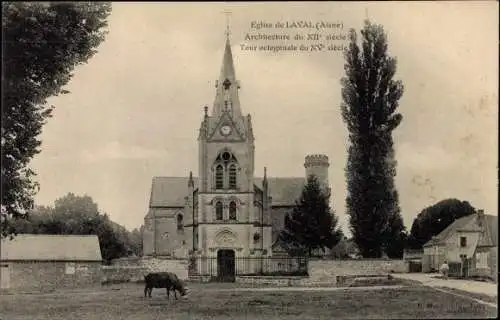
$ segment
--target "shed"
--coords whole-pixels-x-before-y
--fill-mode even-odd
[[[98,236],[94,235],[54,235],[20,234],[13,239],[2,239],[0,246],[0,289],[13,289],[50,291],[60,288],[77,288],[100,283],[102,259]]]

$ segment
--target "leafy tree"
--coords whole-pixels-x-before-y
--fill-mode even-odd
[[[389,235],[392,240],[392,241],[386,244],[385,248],[385,252],[389,258],[403,258],[404,251],[408,246],[408,234],[405,229],[398,234],[395,234]]]
[[[341,105],[341,112],[348,129],[350,143],[346,168],[346,176],[348,193],[346,201],[347,212],[350,217],[350,228],[354,239],[363,257],[380,257],[384,251],[398,251],[392,248],[393,241],[399,237],[404,230],[403,222],[400,212],[398,193],[394,184],[394,178],[396,174],[396,164],[393,147],[392,132],[399,126],[403,116],[396,112],[398,101],[404,92],[402,82],[393,80],[396,70],[396,59],[389,56],[387,52],[387,39],[382,26],[365,21],[365,25],[361,32],[362,38],[361,45],[358,45],[356,31],[351,29],[349,33],[350,44],[345,53],[345,77],[341,79],[343,101]]]
[[[291,255],[297,255],[308,254],[310,257],[313,249],[322,249],[323,251],[327,248],[332,249],[339,241],[343,236],[341,231],[337,226],[338,220],[330,208],[329,203],[330,195],[323,192],[319,182],[315,176],[309,176],[300,198],[293,209],[291,214],[286,216],[284,228],[280,233],[280,240]]]
[[[63,88],[71,78],[74,67],[87,62],[96,52],[95,48],[103,41],[105,34],[106,20],[111,10],[111,4],[107,2],[2,2],[2,50],[3,56],[2,89],[3,93],[1,135],[2,158],[1,181],[2,192],[0,221],[2,228],[1,237],[12,235],[14,231],[11,226],[12,219],[21,218],[33,208],[34,197],[38,190],[38,183],[34,180],[35,172],[28,166],[33,156],[39,153],[41,142],[38,138],[46,121],[51,117],[53,106],[46,106],[46,100],[50,97],[68,92]]]
[[[67,195],[56,200],[53,207],[37,207],[29,213],[25,219],[18,219],[13,222],[12,227],[19,233],[77,235],[97,235],[99,239],[101,251],[104,260],[110,260],[126,256],[132,253],[137,252],[136,245],[131,239],[131,233],[122,226],[110,220],[108,215],[100,213],[97,205],[89,195],[77,196],[72,193],[68,193]]]
[[[434,236],[438,235],[441,232],[454,221],[462,217],[476,213],[476,210],[469,202],[460,200],[453,198],[440,201],[433,205],[425,208],[414,219],[409,238],[409,246],[414,249],[419,249]]]
[[[140,228],[136,228],[131,231],[130,236],[130,243],[132,248],[132,252],[136,255],[138,256],[142,256],[143,250],[142,238],[143,234],[143,225],[141,225]]]

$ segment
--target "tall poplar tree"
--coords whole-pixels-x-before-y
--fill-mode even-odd
[[[363,256],[369,258],[381,257],[384,252],[393,256],[401,254],[400,249],[404,236],[404,227],[399,205],[398,194],[394,184],[396,165],[393,143],[392,133],[402,121],[402,115],[397,112],[398,102],[403,93],[403,82],[393,80],[396,70],[396,59],[388,55],[387,38],[382,26],[365,21],[365,25],[361,32],[361,44],[358,44],[357,32],[351,28],[349,35],[349,45],[345,53],[345,77],[341,79],[343,101],[341,105],[342,117],[348,128],[350,144],[346,169],[346,176],[348,193],[346,201],[347,212],[350,218],[350,228],[354,240]]]

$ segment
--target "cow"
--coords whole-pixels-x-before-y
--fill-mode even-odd
[[[166,288],[167,297],[169,298],[170,290],[173,290],[175,299],[177,300],[177,290],[183,296],[187,295],[187,291],[183,284],[176,274],[169,272],[157,272],[155,273],[150,273],[144,276],[145,280],[145,284],[144,295],[145,297],[149,296],[151,299],[152,289],[155,288]]]

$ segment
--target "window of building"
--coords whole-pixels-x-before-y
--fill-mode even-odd
[[[466,237],[460,237],[460,247],[466,247],[467,245],[467,241]]]
[[[229,166],[229,188],[232,189],[236,189],[237,187],[237,171],[235,163]]]
[[[183,216],[180,214],[178,214],[177,217],[177,230],[182,231],[184,229],[183,222]]]
[[[225,160],[223,161],[228,162],[232,157],[232,155],[228,152],[224,152],[222,155],[222,160]]]
[[[290,218],[288,214],[287,214],[284,219],[284,224],[285,226],[289,226],[290,224]]]
[[[232,220],[236,220],[237,210],[236,203],[233,201],[231,201],[229,207],[229,219]]]
[[[67,264],[66,262],[65,269],[65,274],[75,274],[76,270],[76,266],[74,262],[68,262]]]
[[[217,189],[223,189],[224,181],[224,171],[222,165],[218,165],[216,168],[215,187]]]
[[[480,252],[476,253],[476,267],[479,268],[487,268],[488,266],[488,262],[487,260],[488,256],[486,252]]]
[[[215,209],[216,213],[216,220],[223,220],[223,206],[221,202],[217,202],[216,205]]]

